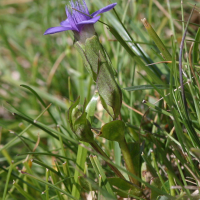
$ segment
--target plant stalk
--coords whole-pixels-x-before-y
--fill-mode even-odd
[[[94,150],[109,160],[111,159],[106,155],[106,154],[95,141],[91,142],[90,144],[94,149]],[[119,170],[114,166],[108,162],[106,160],[106,162],[115,173],[117,176],[123,179],[125,179],[125,178]]]
[[[133,162],[128,146],[125,140],[125,137],[124,140],[120,141],[119,143],[124,159],[127,170],[134,175],[137,176],[137,174],[135,168],[133,164]],[[138,180],[135,179],[131,176],[129,176],[130,181],[138,186],[140,186],[140,182],[139,184]]]

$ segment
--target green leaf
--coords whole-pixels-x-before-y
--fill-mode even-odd
[[[116,121],[112,121],[106,124],[102,127],[99,135],[98,136],[105,138],[112,141],[116,141],[119,142],[124,139],[125,125],[125,123],[123,121],[119,120],[114,120]]]
[[[68,111],[68,120],[71,127],[71,129],[73,124],[72,123],[72,110],[79,104],[80,100],[80,95],[76,100],[70,107]]]
[[[193,55],[192,53],[193,57],[193,63],[198,63],[199,59],[199,51],[198,46],[199,48],[199,43],[197,42],[200,42],[200,27],[197,32],[195,37],[195,41],[193,49]]]
[[[32,92],[41,103],[44,107],[48,107],[47,106],[40,96],[38,95],[36,91],[27,85],[22,85],[20,86],[26,88]],[[55,124],[57,124],[56,120],[50,110],[49,108],[48,110],[47,110],[49,114],[52,118],[54,120]]]
[[[87,119],[86,117],[87,113],[84,113],[75,121],[73,129],[74,133],[76,134],[79,139],[79,140],[90,143],[91,142],[94,140],[93,132],[91,130],[91,125]]]
[[[74,45],[80,54],[83,60],[84,65],[91,76],[92,76],[94,81],[96,80],[96,75],[92,69],[92,67],[89,62],[89,61],[86,56],[85,51],[85,47],[81,44],[78,42],[77,41]]]
[[[64,190],[59,188],[60,187],[58,187],[54,185],[39,178],[35,176],[29,174],[25,172],[22,171],[20,172],[26,176],[36,179],[37,181],[49,186],[50,187],[54,189],[56,190],[54,191],[58,191],[64,194],[73,199],[79,199],[77,198],[76,198]]]
[[[194,148],[192,148],[190,149],[193,154],[194,152],[194,154],[200,161],[200,149]]]
[[[68,111],[68,119],[71,129],[78,138],[80,140],[86,142],[91,142],[95,139],[94,138],[93,134],[91,130],[91,125],[87,118],[86,119],[87,114],[85,111],[86,103],[84,103],[83,110],[84,111],[80,111],[77,107],[78,104],[80,100],[80,97],[78,97],[76,101],[72,104]]]
[[[106,57],[105,55],[102,47],[97,36],[93,36],[93,37],[87,39],[85,45],[85,52],[87,59],[91,66],[93,74],[93,78],[95,82],[96,82],[98,70],[99,58],[103,63],[104,62],[106,61]],[[100,59],[99,57],[101,55]]]
[[[143,19],[142,20],[142,21],[146,29],[147,30],[149,35],[155,43],[158,48],[162,54],[165,60],[170,61],[172,60],[172,57],[167,49],[163,43],[160,38],[152,27],[147,21],[145,18]]]
[[[76,166],[74,176],[74,183],[72,189],[72,194],[75,198],[79,199],[80,197],[80,193],[81,193],[78,177],[83,174],[85,167],[85,163],[87,155],[87,149],[83,148],[80,144],[78,147],[78,151],[76,159]],[[82,143],[86,146],[88,146],[88,144],[86,143]]]
[[[110,184],[110,185],[115,186],[114,188],[114,192],[121,197],[126,198],[130,196],[128,195],[133,195],[138,197],[142,195],[142,189],[138,187],[123,179],[116,177],[111,177],[113,178],[108,178],[108,180]]]
[[[14,181],[13,180],[13,185],[14,185],[21,195],[22,195],[27,199],[31,200],[35,200],[35,198],[25,191],[22,189],[24,188],[22,188]]]
[[[139,85],[137,86],[133,86],[125,88],[122,89],[129,91],[146,90],[155,89],[152,85]],[[159,89],[169,89],[169,85],[159,85],[155,84],[154,86]]]
[[[11,175],[11,174],[13,170],[13,165],[11,162],[7,176],[5,185],[2,199],[3,200],[7,199],[6,198],[6,196],[8,188]]]
[[[110,114],[113,119],[116,119],[120,113],[121,106],[122,102],[122,93],[120,88],[116,82],[114,78],[114,74],[112,73],[111,72],[110,65],[109,67],[108,63],[100,63],[99,70],[98,69],[97,86],[98,90],[101,100],[103,106],[106,111]],[[111,110],[112,108],[112,112]]]
[[[87,119],[88,119],[90,123],[92,123],[92,119],[94,115],[97,104],[97,102],[99,95],[100,94],[96,93],[95,94],[87,105],[86,109],[87,115]]]
[[[23,179],[19,176],[17,176],[12,170],[11,175],[12,180],[14,178],[16,180],[20,180],[21,183],[22,181],[22,183],[27,185],[29,188],[33,188],[32,189],[41,193],[43,191],[38,188],[33,186],[33,182],[31,185],[29,182],[24,181],[24,179]],[[0,166],[0,169],[7,173],[9,172],[10,168],[9,166],[9,169],[5,169],[4,167]],[[16,163],[15,164],[16,166]]]
[[[138,176],[140,175],[141,167],[141,157],[140,146],[140,142],[130,142],[132,143],[128,143],[128,147],[130,152],[131,152],[132,159],[136,174]]]
[[[130,47],[127,43],[115,29],[110,26],[109,27],[110,32],[114,35],[114,36],[120,43],[130,55],[138,65],[140,68],[140,70],[145,70],[145,71],[149,77],[158,84],[162,84],[162,82],[160,78],[147,66],[145,65],[141,59],[141,57],[137,56]]]
[[[67,109],[66,103],[65,103],[59,99],[43,90],[42,90],[37,87],[29,85],[29,87],[30,87],[42,98],[46,100],[47,100],[53,104],[54,104],[60,107],[65,110]],[[17,81],[12,78],[8,76],[2,76],[1,79],[1,81],[5,81],[4,82],[12,85],[16,87],[23,88],[21,87],[20,86],[20,85],[24,85],[28,86],[25,82],[19,81]]]
[[[89,181],[84,177],[82,176],[80,176],[78,177],[80,185],[85,191],[86,189],[86,192],[94,191],[96,189],[94,188],[93,188]]]
[[[103,169],[97,157],[98,156],[90,156],[91,161],[93,166],[96,170],[96,174],[97,172],[96,176],[97,175],[99,179],[99,174],[102,180],[103,188],[105,188],[109,194],[112,199],[116,199],[115,195],[111,186],[107,179],[107,178]]]
[[[162,188],[162,186],[161,188],[162,184],[159,178],[160,177],[155,177],[157,178],[153,178],[151,181],[151,185],[152,185],[160,189]],[[152,190],[151,193],[151,199],[155,199],[161,194],[157,192],[158,191]],[[164,189],[163,191],[165,191]]]

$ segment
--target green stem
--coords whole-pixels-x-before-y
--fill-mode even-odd
[[[171,189],[173,188],[171,187],[176,185],[174,180],[173,173],[172,175],[168,169],[167,171],[168,177],[170,188],[170,192],[171,196],[176,196],[176,192],[175,189]]]
[[[166,187],[163,179],[159,171],[159,169],[158,165],[156,161],[154,152],[152,150],[151,155],[152,153],[152,158],[154,165],[155,168],[158,176],[162,184],[162,186],[167,193],[168,191]]]
[[[125,140],[125,137],[124,140],[120,141],[119,144],[123,155],[127,170],[134,175],[137,176],[136,170],[133,164],[133,162],[128,146]],[[138,182],[139,181],[135,179],[131,176],[129,176],[130,181],[135,184],[139,186],[141,184]]]
[[[49,187],[47,184],[45,188],[47,189],[45,190],[46,196],[46,200],[49,200]],[[46,168],[46,182],[50,181],[49,180],[49,169]],[[26,176],[25,175],[25,177],[26,177]]]
[[[106,154],[95,141],[91,142],[90,144],[94,149],[96,151],[107,159],[110,160],[110,159]],[[106,162],[115,173],[117,176],[123,179],[125,179],[125,178],[119,170],[114,166],[108,162],[106,160]]]
[[[10,166],[8,172],[6,181],[4,189],[3,196],[2,200],[5,200],[6,198],[6,196],[7,192],[10,179],[13,168],[13,164],[11,161]]]

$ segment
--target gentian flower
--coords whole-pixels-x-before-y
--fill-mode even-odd
[[[64,31],[72,30],[74,34],[74,45],[82,56],[84,64],[96,84],[97,88],[102,104],[104,108],[110,115],[113,119],[117,119],[120,112],[122,101],[122,93],[120,88],[115,80],[114,73],[111,65],[107,55],[99,40],[94,28],[94,25],[100,18],[99,14],[106,12],[114,8],[118,3],[114,3],[109,5],[97,11],[90,15],[85,0],[75,0],[77,1],[70,0],[70,6],[66,7],[67,20],[61,22],[60,26],[47,29],[44,35],[51,34]],[[78,136],[82,141],[85,136],[85,132],[89,131],[89,125],[84,113],[76,123],[71,123],[71,127]],[[73,112],[77,111],[79,111],[76,108]],[[91,131],[90,136],[91,138]]]
[[[71,6],[66,6],[66,12],[67,18],[64,22],[63,20],[58,27],[54,27],[50,28],[45,31],[44,35],[57,33],[59,32],[71,30],[74,32],[75,38],[79,42],[82,38],[82,41],[85,41],[85,39],[94,35],[95,31],[93,27],[93,23],[94,25],[100,18],[99,14],[106,12],[114,8],[117,4],[118,3],[114,3],[107,6],[97,11],[90,15],[85,0],[76,0],[75,2],[73,0],[69,1]]]

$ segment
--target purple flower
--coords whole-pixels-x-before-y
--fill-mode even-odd
[[[93,26],[100,18],[99,14],[106,12],[114,8],[117,4],[118,3],[114,3],[107,6],[97,11],[90,15],[86,4],[85,1],[86,0],[76,0],[75,2],[72,0],[70,2],[71,7],[69,6],[67,7],[66,5],[66,12],[67,18],[64,22],[63,20],[58,27],[54,27],[50,28],[45,31],[44,35],[51,34],[53,34],[59,32],[70,30],[72,30],[75,34],[76,39],[79,39],[80,36],[78,36],[82,31],[85,32],[84,29],[86,28],[87,30],[86,32],[88,32],[88,26],[90,30],[91,28],[90,32],[95,32]]]

